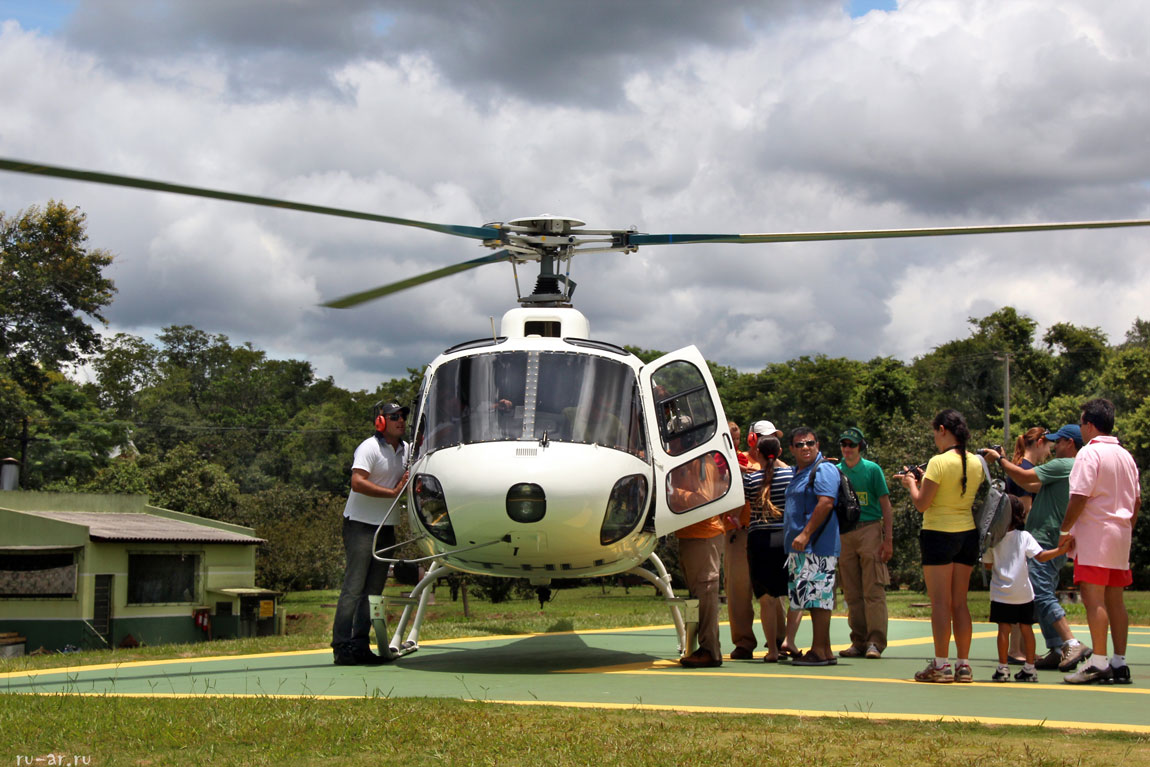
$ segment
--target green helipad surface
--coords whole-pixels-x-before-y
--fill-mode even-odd
[[[929,685],[912,682],[912,676],[932,653],[929,621],[891,620],[891,644],[882,660],[840,660],[837,666],[807,668],[756,661],[726,661],[720,669],[690,670],[677,666],[673,629],[661,627],[424,642],[420,650],[392,664],[374,668],[333,666],[329,650],[126,663],[0,674],[0,690],[12,693],[65,693],[83,695],[192,696],[212,695],[350,697],[449,697],[518,704],[664,709],[932,720],[942,719],[1150,733],[1150,628],[1132,627],[1127,655],[1135,684],[1128,686],[1067,686],[1058,672],[1040,672],[1039,684],[998,684],[988,681],[996,666],[995,626],[976,623],[972,657],[976,684]],[[832,620],[833,639],[841,643],[848,638],[845,618]],[[1086,637],[1085,626],[1075,632]]]

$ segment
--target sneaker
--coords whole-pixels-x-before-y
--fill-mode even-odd
[[[1035,663],[1036,668],[1042,670],[1052,670],[1059,669],[1064,657],[1066,645],[1063,645],[1063,648],[1051,649],[1043,656],[1037,659]]]
[[[753,660],[753,652],[745,647],[736,647],[730,654],[730,660]]]
[[[1111,684],[1114,680],[1114,674],[1109,665],[1100,668],[1087,664],[1074,673],[1065,675],[1064,681],[1069,684]]]
[[[862,648],[853,645],[838,652],[839,657],[848,658],[858,658],[864,656],[865,652]]]
[[[1132,680],[1130,671],[1128,665],[1123,665],[1119,667],[1111,667],[1112,679],[1112,684],[1121,684],[1125,685],[1132,684]]]
[[[960,683],[973,683],[973,675],[971,667],[966,664],[959,664],[954,671],[954,681]]]
[[[1088,659],[1092,656],[1092,649],[1080,642],[1071,645],[1066,643],[1062,647],[1062,658],[1058,667],[1061,672],[1069,672],[1075,669],[1081,661]]]
[[[1029,682],[1033,683],[1038,682],[1038,676],[1036,672],[1028,671],[1024,668],[1014,675],[1014,679],[1019,682]]]
[[[999,666],[991,677],[991,681],[1001,683],[1007,683],[1011,681],[1011,676],[1008,668],[1004,666]]]
[[[945,664],[941,667],[935,666],[934,661],[930,660],[924,670],[915,673],[914,677],[915,681],[933,683],[952,683],[955,679],[954,674],[949,663]]]
[[[876,644],[872,643],[866,647],[865,657],[868,659],[881,659],[881,653]]]

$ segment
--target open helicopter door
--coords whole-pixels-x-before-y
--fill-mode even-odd
[[[639,374],[650,445],[654,466],[654,510],[656,535],[662,536],[713,516],[738,509],[744,504],[744,495],[735,452],[718,392],[703,356],[695,346],[689,346],[661,357],[643,367]]]

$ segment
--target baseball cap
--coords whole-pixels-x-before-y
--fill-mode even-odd
[[[754,433],[760,436],[774,436],[782,439],[783,434],[782,430],[776,428],[772,422],[765,420],[760,420],[752,423],[749,428],[749,433]]]
[[[840,440],[847,440],[857,445],[865,441],[865,437],[860,429],[856,427],[849,427],[839,437]]]
[[[379,402],[375,407],[378,414],[385,416],[400,412],[406,417],[410,412],[410,408],[401,406],[393,402],[384,404],[386,403]]]
[[[1075,443],[1076,447],[1081,448],[1083,444],[1083,440],[1080,427],[1076,424],[1067,424],[1054,432],[1048,432],[1044,435],[1046,440],[1054,442],[1062,438],[1071,438]]]

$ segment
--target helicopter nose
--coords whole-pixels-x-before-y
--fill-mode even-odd
[[[506,510],[509,517],[516,522],[527,523],[537,522],[543,518],[546,512],[546,496],[542,487],[534,483],[519,483],[512,486],[508,491],[506,498]]]

